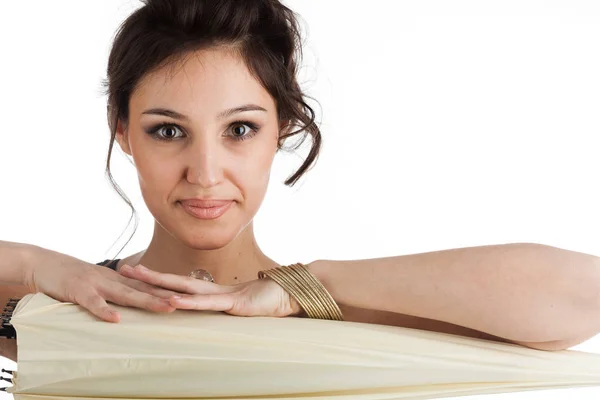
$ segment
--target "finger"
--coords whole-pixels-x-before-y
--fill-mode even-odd
[[[139,291],[147,293],[156,297],[164,299],[169,299],[171,296],[184,294],[183,293],[157,287],[139,280],[122,276],[122,281],[119,281],[122,283]]]
[[[75,296],[76,302],[96,316],[108,322],[120,322],[120,317],[119,313],[109,306],[105,299],[97,293],[93,292],[86,295],[79,296]]]
[[[102,293],[110,301],[120,305],[144,309],[155,312],[170,312],[174,311],[174,307],[170,305],[168,300],[159,298],[151,295],[147,293],[141,292],[123,284],[110,285],[110,287],[104,288]]]
[[[183,293],[170,290],[155,286],[142,281],[138,279],[132,277],[128,277],[121,273],[117,272],[119,279],[118,281],[123,284],[129,286],[133,288],[163,299],[168,299],[174,295],[179,295],[183,294]],[[128,265],[124,265],[120,268],[121,272],[123,270],[131,269],[132,267]]]
[[[194,310],[228,311],[232,309],[234,304],[233,296],[229,294],[203,294],[201,295],[197,295],[180,297],[174,296],[171,299],[171,305],[179,309]]]
[[[140,265],[134,268],[122,266],[121,273],[125,276],[137,279],[152,285],[157,286],[181,293],[194,294],[202,293],[205,294],[211,294],[224,293],[227,289],[224,287],[210,282],[197,279],[187,276],[166,273],[162,273],[148,269],[140,268]]]

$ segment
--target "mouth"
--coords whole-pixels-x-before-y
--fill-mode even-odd
[[[203,199],[191,198],[189,199],[180,200],[180,202],[189,206],[201,208],[207,208],[218,207],[229,204],[233,200],[210,199]]]
[[[223,201],[225,200],[184,200],[177,203],[190,215],[198,219],[206,220],[217,219],[227,212],[233,203],[233,200]]]

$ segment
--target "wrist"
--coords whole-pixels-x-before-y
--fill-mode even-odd
[[[293,312],[285,313],[289,316],[300,316],[298,312],[301,308],[309,318],[343,321],[343,316],[341,311],[333,298],[321,280],[326,280],[325,268],[323,268],[323,262],[319,261],[315,261],[309,264],[297,263],[283,266],[259,272],[259,280],[267,277],[273,280],[278,284],[287,292],[290,306]]]
[[[317,278],[329,293],[333,295],[331,292],[331,286],[329,269],[331,262],[327,260],[317,260],[307,264],[305,264],[306,268]]]
[[[304,265],[308,268],[310,272],[312,272],[322,283],[324,279],[323,273],[324,269],[324,265],[328,262],[324,260],[316,260]]]
[[[291,313],[287,316],[292,317],[303,318],[307,318],[308,316],[307,314],[295,298],[288,293],[290,305]]]
[[[338,306],[343,307],[348,306],[348,299],[343,296],[344,291],[341,289],[345,287],[344,280],[347,274],[342,273],[344,265],[343,261],[335,260],[317,260],[306,265],[307,269],[316,276],[316,277],[322,284]]]
[[[323,263],[320,259],[304,265],[322,284],[324,279],[323,274]],[[289,295],[292,312],[289,316],[293,317],[304,318],[308,318],[307,312],[302,308],[300,304],[292,295],[288,294]]]

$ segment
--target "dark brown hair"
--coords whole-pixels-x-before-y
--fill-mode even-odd
[[[286,185],[293,186],[316,161],[321,145],[320,129],[315,122],[315,113],[305,100],[308,96],[303,93],[297,81],[297,67],[302,58],[302,42],[296,14],[278,0],[142,0],[144,5],[131,14],[120,26],[116,33],[108,60],[107,77],[102,84],[108,97],[107,114],[111,135],[106,165],[106,174],[112,186],[133,211],[128,224],[135,218],[134,233],[138,223],[137,213],[131,202],[115,181],[110,170],[111,155],[115,140],[118,120],[127,127],[130,96],[144,75],[166,66],[174,67],[184,62],[187,56],[198,50],[219,47],[232,50],[241,57],[252,75],[259,81],[275,100],[279,120],[287,122],[285,132],[281,132],[277,150],[285,149],[281,146],[286,138],[304,133],[292,148],[297,149],[309,135],[312,139],[312,146],[306,159],[296,172],[284,181]],[[291,131],[292,126],[298,126],[299,130]]]

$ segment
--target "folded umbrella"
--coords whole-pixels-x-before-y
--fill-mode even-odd
[[[234,317],[223,313],[183,310],[161,314],[133,308],[114,306],[121,314],[120,324],[101,321],[79,305],[59,302],[41,293],[26,295],[16,306],[11,321],[17,333],[18,360],[12,386],[8,390],[16,400],[45,399],[163,399],[172,398],[199,399],[354,399],[358,400],[401,399],[425,399],[546,389],[600,386],[600,355],[576,351],[542,351],[511,344],[415,329],[359,323],[291,318]]]

